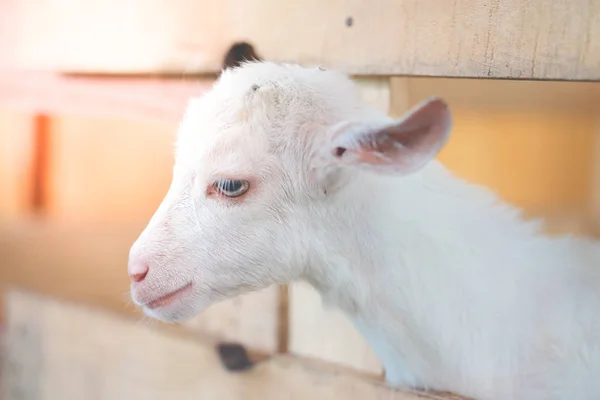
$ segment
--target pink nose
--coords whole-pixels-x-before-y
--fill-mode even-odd
[[[128,267],[128,271],[130,278],[133,282],[139,282],[144,280],[149,270],[149,268],[147,264],[143,262],[137,260],[129,263]]]

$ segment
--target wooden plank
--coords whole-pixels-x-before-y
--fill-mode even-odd
[[[0,107],[12,111],[35,113],[78,115],[95,118],[126,119],[146,122],[153,121],[177,123],[189,98],[200,94],[209,88],[215,78],[194,79],[190,78],[165,79],[132,77],[127,78],[70,76],[60,76],[52,73],[28,72],[10,70],[0,72]],[[470,107],[479,108],[493,107],[500,108],[536,107],[541,110],[558,109],[576,112],[594,112],[594,108],[600,101],[599,82],[555,82],[428,78],[403,78],[393,77],[391,91],[397,91],[398,86],[405,86],[404,93],[408,92],[415,101],[433,94],[444,97],[455,104],[466,104]],[[396,95],[392,95],[390,108],[395,112],[400,109],[406,111],[407,99],[403,100],[405,106],[399,107],[397,103],[402,100]],[[359,81],[377,78],[360,76],[355,78]]]
[[[252,349],[266,353],[274,353],[279,351],[279,312],[280,292],[275,285],[256,292],[249,293],[215,304],[190,321],[182,324],[188,330],[212,336],[221,340],[239,342],[244,344]]]
[[[33,150],[33,133],[32,115],[24,113],[10,112],[0,109],[0,219],[15,218],[21,217],[29,212],[31,207],[33,184],[32,162]]]
[[[40,72],[5,70],[0,67],[0,107],[10,110],[32,113],[79,115],[93,118],[124,119],[147,122],[152,121],[175,123],[179,120],[190,97],[199,95],[211,85],[215,78],[192,79],[185,77],[170,80],[155,78],[132,78],[63,76],[48,72]]]
[[[542,112],[567,112],[579,114],[596,114],[600,100],[600,82],[571,82],[480,79],[460,79],[413,77],[391,77],[392,106],[393,110],[398,102],[407,102],[406,95],[411,106],[425,98],[433,95],[444,98],[453,107],[468,108],[472,110],[516,111],[521,110],[525,112],[533,111]]]
[[[144,227],[144,223],[137,222],[91,223],[75,222],[47,222],[36,220],[27,220],[17,222],[0,224],[0,288],[4,291],[7,287],[18,286],[61,298],[93,305],[142,320],[142,315],[131,302],[129,296],[129,284],[126,269],[129,248]],[[188,323],[181,325],[184,330],[221,339],[241,342],[250,348],[269,353],[277,351],[278,339],[278,293],[277,286],[249,294],[214,305]]]
[[[17,39],[19,29],[36,29],[51,21],[51,14],[41,15],[41,19],[36,27],[22,27],[19,23],[18,15],[19,7],[25,5],[19,0],[1,0],[0,5],[0,108],[30,113],[61,114],[74,114],[110,118],[123,118],[147,121],[164,120],[172,123],[178,121],[189,98],[206,90],[214,82],[214,77],[198,78],[180,74],[174,79],[166,80],[159,77],[131,77],[127,78],[62,76],[51,71],[40,71],[22,70],[17,67],[16,56],[17,49],[23,49]],[[60,53],[60,48],[48,48],[50,57],[53,52]],[[51,36],[58,32],[53,30],[42,34]],[[39,1],[38,6],[43,8],[48,3]],[[45,40],[38,37],[33,41]]]
[[[577,80],[600,80],[600,0],[549,1],[541,0],[469,0],[450,2],[443,0],[381,0],[370,2],[337,0],[325,2],[314,0],[298,2],[282,2],[274,0],[232,0],[217,2],[207,0],[155,1],[149,3],[143,0],[98,0],[82,3],[75,0],[25,0],[18,3],[16,45],[21,66],[93,73],[164,73],[217,72],[228,49],[237,40],[249,41],[265,59],[306,64],[320,64],[353,74],[414,75],[460,77]],[[106,30],[106,21],[111,21],[111,30]]]
[[[367,102],[385,112],[389,113],[391,105],[392,94],[392,90],[390,78],[386,77],[366,76],[361,76],[359,77],[354,77],[354,81],[361,97]]]
[[[252,369],[239,373],[224,371],[214,349],[209,343],[167,334],[158,330],[124,320],[94,309],[58,302],[52,299],[16,291],[8,296],[8,315],[3,372],[4,399],[68,400],[93,399],[101,400],[140,399],[156,400],[167,399],[265,399],[303,399],[311,398],[327,400],[378,399],[387,400],[449,399],[458,397],[393,390],[350,373],[324,368],[287,356],[277,356],[257,364]]]
[[[29,69],[44,68],[83,72],[102,73],[128,72],[135,73],[186,73],[200,71],[218,71],[231,37],[227,30],[231,26],[223,25],[231,16],[233,2],[182,0],[173,3],[165,0],[148,2],[143,0],[128,0],[124,2],[97,0],[88,1],[84,4],[76,1],[63,0],[38,2],[34,1],[19,1],[12,7],[19,24],[14,32],[17,63]],[[112,29],[104,29],[108,20]],[[45,32],[44,38],[40,38],[40,32]],[[71,37],[76,30],[78,37]]]
[[[408,111],[413,105],[414,100],[411,98],[416,97],[412,94],[411,81],[418,78],[410,77],[412,78],[404,77],[392,77],[390,80],[390,114],[392,117],[399,118]],[[434,90],[433,94],[429,93],[425,96],[423,98],[434,95],[440,97],[444,97]],[[439,81],[449,81],[449,79],[436,79]],[[463,79],[459,80],[463,82]]]
[[[592,226],[591,229],[594,234],[600,237],[600,119],[597,115],[595,122],[595,131],[596,135],[593,147],[593,152],[594,156],[592,170],[592,183],[590,204],[589,205],[591,216],[588,222]]]
[[[367,373],[380,378],[383,376],[383,368],[380,362],[369,345],[346,317],[338,310],[324,308],[319,294],[311,287],[304,283],[295,283],[290,286],[290,325],[289,350],[291,354],[317,359]]]

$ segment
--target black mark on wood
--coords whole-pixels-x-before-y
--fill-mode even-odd
[[[250,359],[246,350],[242,345],[233,343],[219,343],[217,348],[221,361],[226,370],[233,372],[241,372],[252,368],[253,363]]]

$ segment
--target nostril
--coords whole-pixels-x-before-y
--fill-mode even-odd
[[[147,264],[139,262],[134,262],[129,265],[129,266],[128,270],[130,278],[133,282],[139,282],[145,279],[146,276],[149,270],[149,268]]]
[[[131,275],[130,276],[131,280],[135,282],[139,282],[143,280],[146,277],[147,273],[148,272],[142,272],[144,273],[139,273]]]

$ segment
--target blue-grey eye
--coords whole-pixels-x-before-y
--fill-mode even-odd
[[[214,185],[215,189],[225,196],[234,198],[243,195],[249,188],[249,182],[245,180],[236,180],[222,179],[217,181],[216,181]]]

